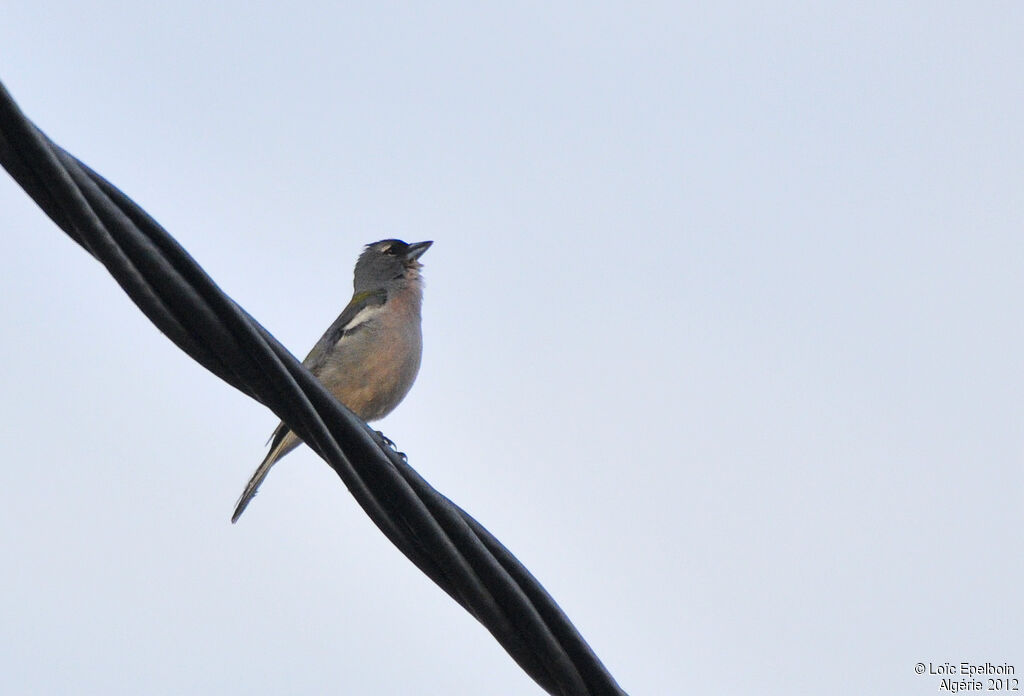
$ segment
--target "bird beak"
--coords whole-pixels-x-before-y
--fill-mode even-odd
[[[425,241],[421,242],[415,243],[409,245],[405,255],[406,259],[410,261],[416,261],[428,250],[433,243],[433,241]]]

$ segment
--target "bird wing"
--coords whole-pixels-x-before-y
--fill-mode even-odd
[[[345,334],[358,330],[364,321],[382,308],[386,300],[386,290],[381,289],[357,293],[319,340],[303,361],[303,365],[315,375],[319,373],[324,361],[330,350]],[[282,422],[274,430],[269,441],[273,450],[287,435],[289,428]]]
[[[385,289],[366,291],[356,294],[318,341],[302,363],[316,376],[327,354],[344,335],[358,329],[366,319],[381,310],[386,300],[387,295]]]

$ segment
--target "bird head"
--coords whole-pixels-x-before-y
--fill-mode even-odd
[[[356,263],[354,275],[354,284],[356,292],[379,289],[387,286],[394,281],[405,279],[417,279],[421,266],[419,259],[434,242],[426,241],[409,244],[397,239],[386,239],[367,245]]]

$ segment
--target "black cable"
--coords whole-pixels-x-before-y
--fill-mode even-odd
[[[547,693],[568,696],[625,694],[563,612],[526,568],[482,525],[433,488],[365,424],[338,402],[275,338],[224,293],[176,241],[158,223],[118,189],[54,143],[26,118],[0,83],[0,163],[60,228],[104,265],[140,309],[169,338],[204,367],[239,390],[267,406],[334,469],[365,512],[404,555],[487,628],[512,657]]]

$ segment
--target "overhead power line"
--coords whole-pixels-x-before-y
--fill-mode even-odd
[[[144,314],[172,341],[212,373],[269,408],[334,469],[364,511],[404,555],[488,629],[509,654],[547,693],[568,696],[625,694],[557,604],[526,568],[482,525],[431,486],[363,422],[336,400],[270,333],[223,292],[183,248],[156,221],[117,188],[53,142],[23,115],[4,87],[0,83],[0,163],[43,210],[71,238],[102,263]]]

